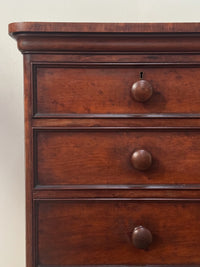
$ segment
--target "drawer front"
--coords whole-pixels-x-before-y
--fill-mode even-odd
[[[157,67],[120,66],[116,64],[94,66],[88,65],[79,66],[79,65],[73,67],[69,65],[60,64],[56,65],[36,65],[34,73],[34,114],[41,116],[58,116],[63,115],[78,116],[77,114],[89,115],[94,114],[98,115],[103,114],[111,115],[122,114],[173,113],[199,113],[200,109],[200,70],[196,67],[192,67],[187,65],[183,67],[165,67],[161,64]],[[152,97],[145,102],[141,102],[135,101],[131,95],[131,91],[132,85],[140,79],[141,73],[143,71],[143,79],[149,82],[153,89]]]
[[[129,184],[196,184],[200,183],[200,134],[198,130],[186,130],[185,132],[180,130],[170,130],[166,131],[158,130],[98,130],[81,130],[56,130],[52,129],[50,130],[37,130],[35,134],[35,167],[35,184],[42,185],[80,185],[84,184],[88,185]],[[141,165],[147,165],[147,170],[140,169]],[[151,162],[149,162],[149,154],[151,157]]]
[[[39,266],[47,266],[85,265],[106,265],[151,264],[188,264],[200,264],[200,230],[199,226],[200,216],[200,203],[179,201],[175,202],[150,202],[119,200],[98,200],[94,201],[80,200],[72,200],[70,201],[42,201],[38,203],[37,222],[37,253]],[[152,241],[147,250],[136,248],[133,242],[136,238],[132,231],[138,226],[142,226],[150,231],[152,237]]]

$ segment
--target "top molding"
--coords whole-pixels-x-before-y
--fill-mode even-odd
[[[55,22],[51,23],[45,22],[21,22],[9,24],[9,33],[13,38],[17,40],[19,50],[23,53],[106,53],[189,53],[200,53],[200,23],[65,23]]]
[[[81,23],[47,22],[18,22],[9,24],[9,33],[11,36],[18,33],[28,33],[26,32],[33,33],[35,32],[40,33],[53,33],[57,32],[64,33],[107,33],[195,33],[200,32],[200,23]]]

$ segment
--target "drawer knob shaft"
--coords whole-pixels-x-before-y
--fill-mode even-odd
[[[151,98],[153,92],[153,88],[151,84],[147,81],[142,79],[133,84],[131,90],[131,94],[134,100],[138,102],[145,102]]]
[[[131,161],[134,168],[140,171],[144,171],[149,169],[151,167],[152,163],[152,157],[150,153],[148,151],[144,150],[138,150],[136,151],[132,154]]]
[[[136,227],[135,227],[132,233],[132,241],[135,247],[139,249],[144,249],[144,250],[148,249],[149,246],[152,242],[152,235],[150,231],[144,227],[142,226],[138,226]]]

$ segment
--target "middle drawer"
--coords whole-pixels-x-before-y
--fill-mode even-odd
[[[81,129],[55,129],[36,129],[34,133],[34,159],[36,167],[34,173],[35,185],[87,185],[142,184],[196,184],[200,183],[200,144],[199,131],[194,129],[187,130],[173,129],[168,130],[142,129]]]

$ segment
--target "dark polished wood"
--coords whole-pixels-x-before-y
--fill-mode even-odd
[[[193,33],[200,32],[200,27],[199,23],[78,23],[48,22],[15,22],[9,24],[9,34],[14,34],[24,32],[42,33],[47,32],[57,33],[66,32],[76,32],[78,33],[83,32],[88,33],[86,32],[96,33],[103,32],[110,33],[114,32],[131,33],[141,33],[139,32],[152,33],[156,32],[159,33],[172,33],[172,32],[176,33],[180,32],[185,33]]]
[[[134,83],[131,89],[131,93],[134,100],[140,102],[145,102],[151,98],[153,91],[153,89],[151,85],[148,81],[142,79]]]
[[[151,199],[153,198],[161,201],[161,200],[165,201],[167,199],[168,202],[172,202],[177,199],[182,200],[193,201],[194,199],[198,199],[200,187],[195,185],[191,186],[172,186],[170,187],[165,185],[147,186],[143,186],[139,185],[135,186],[128,186],[128,185],[119,189],[115,186],[69,186],[37,186],[33,191],[33,198],[38,200],[45,199],[65,199],[66,197],[71,198],[76,198],[77,196],[81,198],[109,198],[111,197],[116,198],[139,199]]]
[[[153,23],[149,25],[144,23],[107,24],[103,23],[90,24],[70,23],[64,24],[60,23],[41,23],[14,23],[9,25],[9,34],[18,40],[18,48],[24,53],[29,53],[30,51],[38,53],[40,51],[41,53],[50,52],[81,52],[87,51],[88,52],[119,52],[117,53],[126,52],[174,52],[178,53],[183,52],[200,52],[199,43],[200,28],[198,23],[184,24],[179,23],[171,24],[162,24]],[[55,30],[59,28],[59,31]]]
[[[43,52],[48,51],[70,51],[87,51],[91,52],[95,51],[124,52],[177,52],[195,52],[200,51],[199,44],[199,36],[200,30],[199,23],[132,23],[58,23],[25,22],[21,23],[13,23],[9,25],[9,34],[18,40],[18,47],[22,52],[39,51]]]
[[[96,119],[92,118],[88,119],[82,119],[78,118],[74,119],[68,118],[68,119],[60,117],[61,118],[50,118],[47,116],[44,120],[43,116],[42,118],[33,119],[32,122],[33,127],[48,127],[46,128],[53,127],[109,127],[143,127],[144,125],[151,128],[154,127],[173,128],[171,127],[189,128],[195,128],[200,127],[200,121],[196,115],[196,118],[186,115],[187,119],[181,116],[179,117],[167,117],[153,118],[149,119],[148,116],[139,118],[132,119],[134,118],[114,119],[109,118],[105,119],[99,119],[101,118]]]
[[[147,170],[151,167],[152,163],[152,157],[150,153],[148,151],[144,150],[140,149],[142,150],[137,150],[132,154],[131,159],[132,163],[134,168],[138,170],[143,171]]]
[[[199,163],[200,153],[200,140],[199,138],[200,130],[184,129],[176,128],[178,129],[134,128],[97,128],[55,128],[49,128],[35,129],[35,139],[34,143],[35,153],[35,185],[78,185],[82,184],[109,185],[160,184],[195,184],[199,185],[200,175],[200,167]],[[132,156],[134,152],[141,149],[149,152],[136,153],[134,157]],[[149,170],[143,171],[140,170],[145,168]],[[153,160],[151,160],[151,156],[147,153],[151,153]]]
[[[150,231],[146,228],[142,226],[136,226],[133,231],[132,236],[132,240],[135,247],[141,249],[147,250],[150,245],[152,242],[152,235]]]
[[[193,66],[185,64],[179,64],[179,66],[171,64],[148,64],[141,66],[131,63],[122,64],[116,63],[108,64],[100,63],[96,64],[92,63],[82,64],[81,63],[67,64],[33,64],[33,105],[33,115],[39,115],[40,117],[48,115],[53,116],[63,115],[80,116],[80,114],[88,115],[89,114],[95,117],[103,117],[108,116],[112,118],[119,117],[119,114],[124,114],[129,116],[142,114],[155,115],[172,113],[173,115],[183,113],[188,114],[199,114],[199,102],[200,96],[199,83],[200,85],[199,65]],[[148,82],[141,81],[137,82],[140,77],[141,70],[143,75]],[[143,103],[137,102],[144,100],[149,100]],[[133,90],[132,86],[137,81]],[[152,90],[153,86],[153,94],[151,98]],[[133,101],[133,96],[137,101]]]
[[[200,23],[67,23],[24,22],[9,24],[9,34],[15,39],[24,59],[25,130],[26,160],[26,267],[68,267],[72,266],[137,267],[196,267],[200,266],[200,232],[199,228],[200,214],[200,86]]]
[[[199,38],[200,34],[188,34],[189,42],[185,35],[186,34],[167,34],[167,36],[161,37],[160,34],[150,35],[145,34],[140,35],[134,34],[115,34],[113,33],[111,37],[106,34],[97,34],[94,36],[90,34],[83,35],[83,34],[52,34],[51,33],[42,35],[39,32],[38,37],[31,33],[19,34],[21,33],[12,36],[18,40],[18,48],[23,53],[28,53],[32,52],[37,53],[47,53],[45,52],[54,53],[96,53],[100,52],[107,53],[119,53],[117,54],[126,53],[157,53],[155,52],[164,53],[192,53],[196,53],[200,52],[199,43]]]
[[[199,224],[200,217],[199,208],[200,202],[176,202],[139,201],[118,199],[112,200],[97,199],[77,200],[52,201],[39,201],[37,205],[38,261],[42,265],[54,264],[60,266],[71,265],[78,264],[83,266],[85,262],[92,265],[97,264],[136,265],[162,264],[170,258],[170,264],[197,264],[200,260],[199,252],[200,248],[199,237],[200,239]],[[138,249],[132,242],[132,234],[134,230],[138,225],[142,225],[151,231],[153,240],[148,250]],[[146,237],[147,232],[143,231],[145,238],[150,244],[150,233]]]
[[[25,156],[26,164],[26,217],[26,263],[27,267],[36,267],[36,258],[34,246],[35,242],[35,235],[32,234],[34,230],[34,219],[33,221],[34,216],[33,207],[32,190],[34,186],[33,171],[34,166],[33,165],[33,153],[32,149],[33,145],[32,124],[31,117],[32,119],[32,112],[31,108],[32,104],[30,93],[31,83],[31,72],[30,55],[26,55],[24,58],[24,106],[25,110],[24,114],[25,126],[25,146],[26,152]]]

